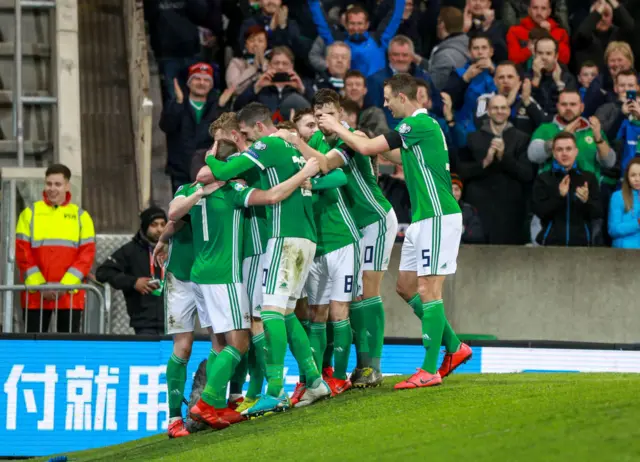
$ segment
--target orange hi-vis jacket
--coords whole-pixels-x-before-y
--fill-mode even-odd
[[[93,264],[95,255],[95,234],[93,222],[89,214],[77,205],[70,203],[71,196],[68,192],[65,202],[59,206],[52,205],[43,193],[44,200],[35,203],[20,214],[16,229],[16,260],[22,279],[27,286],[49,283],[58,283],[67,285],[80,284],[89,272]],[[84,309],[85,291],[72,290],[58,297],[57,308],[62,309],[69,309],[73,300],[73,309]],[[22,306],[31,309],[54,309],[56,305],[55,300],[46,300],[41,304],[41,292],[29,292],[28,304],[26,294],[22,293]]]

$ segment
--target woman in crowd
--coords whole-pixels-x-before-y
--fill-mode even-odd
[[[612,247],[617,248],[623,248],[640,249],[640,157],[635,157],[628,165],[624,176],[621,190],[617,191],[612,195],[609,212],[609,233],[613,240]]]
[[[227,87],[234,88],[234,96],[239,95],[258,79],[259,74],[265,71],[267,66],[267,61],[265,54],[267,47],[267,34],[264,28],[258,25],[248,27],[245,36],[245,46],[242,57],[235,57],[230,61],[225,75]]]

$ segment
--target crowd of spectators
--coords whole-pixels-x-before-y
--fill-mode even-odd
[[[443,129],[449,148],[453,188],[463,211],[465,226],[463,242],[487,244],[640,247],[640,162],[636,154],[640,127],[640,103],[634,57],[640,50],[640,18],[640,0],[596,0],[588,3],[569,0],[239,0],[144,0],[151,46],[161,74],[163,103],[160,125],[168,140],[167,172],[174,188],[190,180],[190,164],[195,153],[212,145],[209,126],[220,114],[256,101],[270,107],[275,121],[298,120],[313,125],[312,117],[305,112],[314,93],[321,88],[332,88],[344,97],[345,120],[372,136],[395,128],[398,122],[383,105],[383,81],[398,72],[413,74],[419,84],[419,100]],[[379,161],[380,183],[393,204],[400,222],[409,222],[410,211],[402,168]]]

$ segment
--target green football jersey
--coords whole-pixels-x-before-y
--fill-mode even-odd
[[[191,273],[191,281],[200,284],[226,284],[242,282],[242,251],[244,219],[244,210],[249,196],[254,189],[234,182],[225,185],[202,199],[192,208],[190,212],[195,258]],[[198,185],[193,188],[202,187]]]
[[[266,250],[267,238],[267,225],[266,210],[265,206],[251,206],[246,209],[244,213],[244,226],[243,259],[253,256],[262,254]],[[250,188],[261,188],[261,180],[259,170],[254,168],[246,171],[239,176],[244,180]],[[240,152],[229,157],[229,159],[240,155]]]
[[[166,265],[166,271],[172,273],[179,281],[189,281],[194,258],[192,234],[189,217],[185,217],[187,218],[185,225],[178,231],[174,235],[171,239],[169,247],[169,253]],[[173,198],[188,196],[189,185],[187,184],[179,187]]]
[[[309,146],[324,154],[333,149],[337,150],[343,158],[345,164],[342,168],[347,178],[347,184],[343,187],[344,197],[355,222],[358,228],[361,229],[384,218],[392,207],[390,203],[385,197],[377,182],[377,177],[374,171],[370,158],[352,150],[338,138],[329,141],[319,129],[308,142]],[[353,132],[352,128],[348,129]]]
[[[401,156],[406,185],[409,193],[412,210],[412,223],[437,216],[462,213],[452,191],[448,150],[444,135],[437,121],[428,115],[425,109],[420,109],[410,116],[403,119],[395,129],[400,135],[402,139]]]
[[[305,238],[315,243],[317,238],[314,221],[311,191],[299,188],[283,201],[277,204],[266,206],[267,230],[267,238],[288,237]],[[251,160],[260,169],[261,189],[267,190],[287,180],[299,172],[305,161],[298,151],[288,143],[278,137],[262,137],[241,155]]]

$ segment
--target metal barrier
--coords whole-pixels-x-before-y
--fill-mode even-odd
[[[43,332],[43,326],[48,331],[49,327],[43,325],[44,312],[48,312],[53,311],[56,321],[53,325],[53,331],[57,333],[58,316],[60,311],[69,311],[69,328],[68,332],[72,332],[73,311],[77,311],[79,316],[84,314],[83,321],[83,332],[88,331],[87,327],[90,322],[90,315],[86,315],[89,311],[87,306],[83,309],[73,309],[73,297],[86,296],[87,293],[92,293],[98,298],[99,304],[99,334],[105,334],[105,313],[106,309],[105,298],[100,289],[93,285],[89,284],[66,285],[60,284],[45,284],[36,286],[16,285],[0,285],[0,292],[25,292],[25,305],[29,307],[29,299],[33,297],[39,297],[32,292],[39,292],[40,301],[39,318],[39,332]],[[68,306],[59,307],[58,304],[59,297],[68,295],[70,298]],[[44,301],[50,301],[51,297],[55,297],[54,310],[43,309]],[[24,330],[27,331],[27,317],[29,312],[38,311],[37,309],[24,309]],[[11,313],[10,317],[5,314],[5,323],[7,318],[12,319],[13,305],[3,307]],[[78,295],[69,291],[74,290],[84,290],[86,294]],[[5,324],[4,329],[5,332],[12,332],[12,322],[9,326]]]

